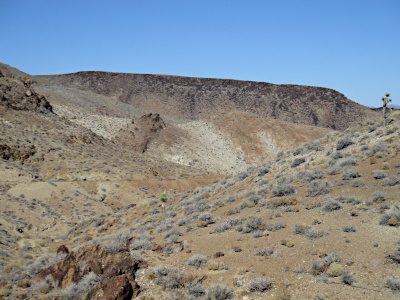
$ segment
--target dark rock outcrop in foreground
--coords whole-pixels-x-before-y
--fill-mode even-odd
[[[9,109],[29,111],[33,111],[46,114],[48,113],[52,113],[52,107],[45,97],[36,93],[32,86],[29,78],[25,78],[24,80],[14,79],[7,77],[0,77],[0,105],[4,106]]]
[[[70,251],[64,246],[59,248],[58,253],[66,255],[63,260],[40,272],[36,279],[52,277],[53,282],[57,284],[54,288],[68,289],[74,284],[77,291],[80,284],[89,290],[83,290],[79,297],[81,299],[96,299],[119,300],[131,299],[139,294],[140,288],[135,280],[135,274],[138,269],[138,264],[132,256],[127,252],[121,252],[116,255],[109,252],[97,244],[84,246],[75,251]],[[98,280],[91,285],[83,283],[83,278],[91,272],[98,276]]]
[[[148,111],[157,111],[164,115],[174,116],[179,118],[198,119],[213,115],[235,111],[250,112],[262,117],[270,117],[284,121],[317,126],[341,130],[348,128],[350,124],[377,115],[372,110],[348,99],[342,94],[332,89],[319,87],[282,84],[281,85],[259,82],[220,79],[198,78],[161,75],[151,75],[116,73],[100,72],[79,72],[71,74],[46,76],[34,76],[38,83],[59,88],[70,88],[80,90],[84,90],[114,98],[120,101]]]

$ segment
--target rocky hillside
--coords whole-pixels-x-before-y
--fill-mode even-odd
[[[194,78],[174,76],[127,74],[99,72],[79,72],[72,74],[34,77],[37,81],[47,85],[57,85],[92,92],[109,97],[145,110],[156,111],[163,115],[169,115],[179,118],[198,120],[210,115],[214,115],[232,111],[247,112],[252,113],[260,117],[272,118],[290,122],[329,128],[339,130],[347,128],[350,124],[374,115],[371,110],[349,100],[342,94],[331,89],[317,87],[293,85],[277,85],[268,83],[220,79]]]
[[[0,144],[13,145],[21,149],[35,149],[26,156],[0,156],[0,299],[194,299],[245,299],[249,300],[268,299],[398,299],[400,291],[399,203],[400,187],[400,114],[393,114],[387,127],[371,121],[361,123],[342,132],[332,131],[319,138],[279,153],[259,167],[253,166],[237,174],[225,176],[210,176],[195,169],[172,163],[121,146],[60,115],[33,110],[18,110],[10,106],[0,106]],[[159,136],[168,134],[168,126],[156,115],[148,115],[139,121],[129,122],[128,131],[142,128]],[[231,130],[244,124],[255,127],[258,123],[253,114],[236,112],[217,120],[208,120],[225,133],[223,124],[233,119]],[[263,147],[255,142],[248,147]],[[280,121],[283,127],[290,124]],[[199,140],[208,138],[205,133]]]

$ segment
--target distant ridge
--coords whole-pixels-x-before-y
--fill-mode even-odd
[[[224,79],[199,78],[163,75],[135,74],[86,71],[71,74],[35,76],[36,80],[42,84],[88,91],[116,99],[124,103],[130,104],[145,110],[193,120],[202,118],[206,116],[236,111],[253,113],[261,117],[270,117],[285,121],[340,130],[344,130],[352,123],[369,118],[373,118],[375,114],[371,109],[351,101],[342,94],[329,88],[259,82]]]

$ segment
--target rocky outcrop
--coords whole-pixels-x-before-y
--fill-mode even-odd
[[[31,111],[47,114],[48,113],[52,113],[52,107],[45,97],[36,93],[32,87],[30,83],[30,79],[28,78],[24,80],[18,80],[6,77],[0,77],[0,105],[5,107],[8,109],[18,110]]]
[[[63,246],[59,248],[57,252],[66,254],[66,257],[60,262],[49,267],[41,272],[38,276],[40,278],[47,278],[51,276],[56,284],[55,288],[65,289],[71,287],[73,284],[78,285],[86,275],[92,272],[100,277],[98,284],[88,291],[83,291],[87,299],[96,299],[121,300],[130,299],[134,296],[138,295],[140,288],[135,281],[135,274],[138,268],[138,264],[133,257],[130,256],[128,252],[121,252],[116,255],[108,252],[98,244],[94,244],[79,248],[77,251],[69,251],[67,247]]]
[[[34,145],[27,146],[19,145],[0,144],[0,158],[4,159],[5,160],[18,160],[22,162],[23,162],[32,156],[36,153],[36,149]]]
[[[149,144],[154,138],[158,136],[160,130],[166,128],[165,123],[159,114],[150,113],[141,117],[133,121],[124,128],[120,130],[119,134],[113,139],[114,142],[120,145],[129,147],[130,148],[137,152],[142,153],[146,152]]]

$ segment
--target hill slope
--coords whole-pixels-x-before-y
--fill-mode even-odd
[[[219,79],[181,77],[177,76],[149,75],[97,72],[79,72],[72,74],[45,76],[36,76],[35,79],[48,87],[53,86],[64,87],[87,91],[106,96],[148,111],[155,111],[163,115],[169,115],[176,118],[184,118],[192,120],[198,120],[210,115],[215,115],[232,111],[249,112],[261,117],[269,117],[285,121],[340,130],[347,128],[349,124],[375,115],[371,110],[349,100],[343,95],[331,89],[316,87],[293,85],[277,85],[268,83]]]

